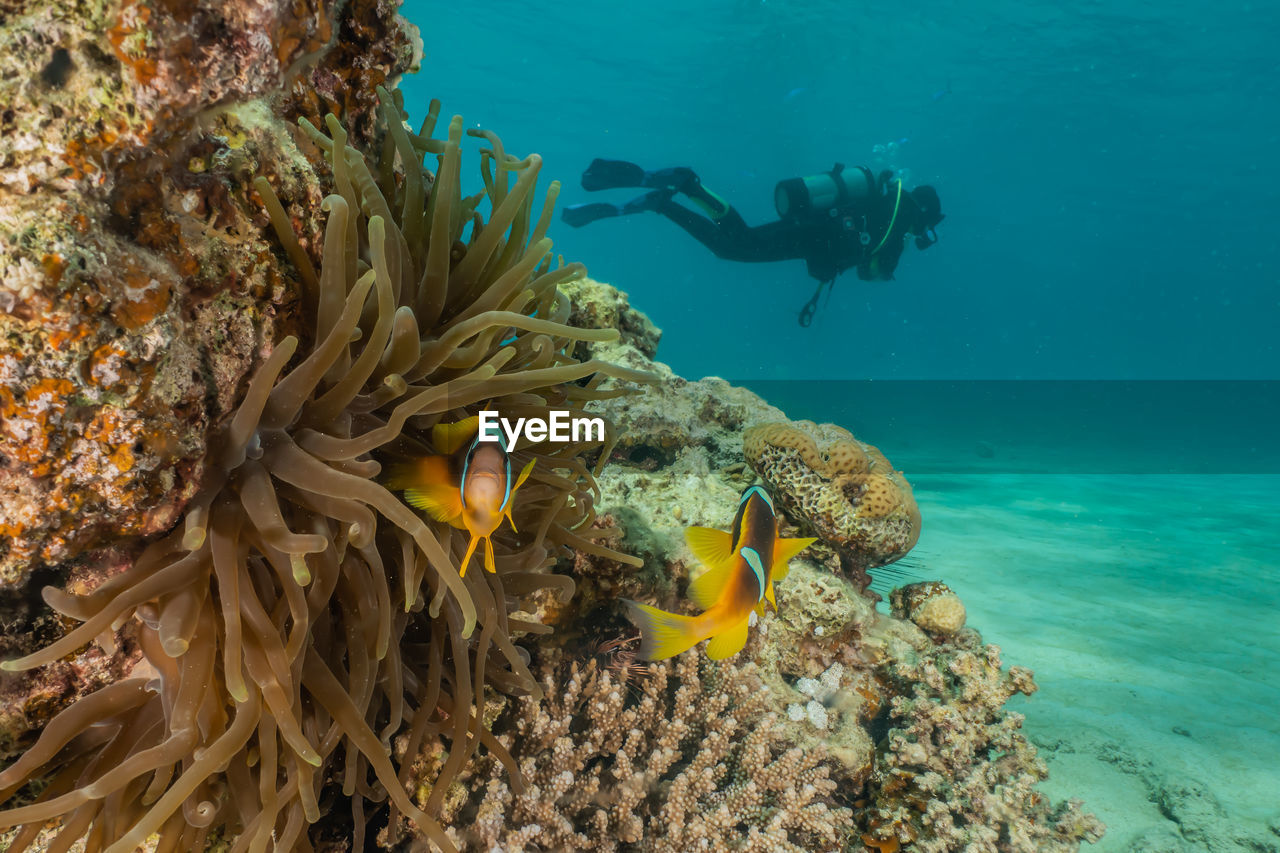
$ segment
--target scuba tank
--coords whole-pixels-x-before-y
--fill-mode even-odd
[[[775,188],[775,206],[779,217],[796,219],[813,214],[824,214],[833,209],[846,208],[855,203],[864,201],[876,195],[877,182],[868,168],[862,167],[847,170],[843,164],[837,163],[831,171],[811,176],[790,178],[779,182]]]
[[[894,174],[886,169],[875,177],[866,166],[847,170],[838,162],[830,172],[808,177],[787,179],[778,183],[775,189],[775,205],[780,218],[794,221],[821,219],[835,223],[862,247],[857,254],[857,266],[861,279],[878,274],[878,255],[893,232],[898,216],[902,193],[902,181],[898,180],[891,211],[878,211],[888,214],[888,222],[882,226],[870,221],[877,212],[879,199],[888,198],[888,186]],[[803,328],[811,325],[824,287],[829,297],[836,276],[841,270],[836,268],[830,277],[820,282],[812,297],[799,312],[798,321]],[[889,268],[889,278],[898,257],[895,253]],[[847,238],[841,237],[839,243],[850,247]],[[879,234],[879,242],[872,247],[876,235],[873,231]]]

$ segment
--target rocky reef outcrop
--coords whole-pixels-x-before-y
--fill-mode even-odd
[[[303,2],[157,3],[111,0],[104,3],[17,3],[0,16],[0,468],[0,589],[12,589],[30,575],[126,537],[152,535],[170,527],[202,478],[208,434],[234,407],[241,380],[276,333],[290,299],[251,179],[269,164],[286,199],[319,191],[312,167],[293,144],[292,119],[338,110],[366,141],[376,105],[375,87],[410,69],[417,60],[417,32],[379,0],[334,4]],[[319,234],[320,220],[315,214],[296,224],[308,242]],[[299,209],[320,212],[318,196]]]
[[[0,15],[0,502],[0,655],[11,659],[54,641],[71,626],[42,603],[39,590],[48,583],[72,593],[87,593],[131,566],[147,538],[170,529],[208,474],[209,439],[239,403],[248,373],[279,334],[294,329],[297,298],[251,179],[269,167],[298,216],[294,224],[312,246],[322,226],[317,168],[297,148],[293,118],[342,111],[366,143],[372,130],[377,85],[392,81],[418,61],[417,33],[380,0],[333,4],[281,2],[199,2],[172,4],[112,0],[104,3],[9,3]],[[61,709],[130,673],[141,657],[133,625],[125,624],[110,649],[92,643],[36,672],[0,676],[0,752],[7,760]]]

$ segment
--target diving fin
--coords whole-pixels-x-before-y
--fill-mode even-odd
[[[562,220],[571,227],[579,228],[591,223],[600,219],[615,217],[622,214],[621,208],[617,205],[605,203],[589,203],[565,207],[562,211]]]
[[[639,165],[625,161],[607,160],[595,158],[584,172],[581,179],[581,186],[588,191],[597,191],[616,188],[645,187],[646,172]]]

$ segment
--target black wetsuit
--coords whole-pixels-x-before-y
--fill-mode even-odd
[[[733,207],[716,221],[678,203],[667,195],[654,195],[647,206],[679,225],[721,259],[748,262],[764,262],[804,259],[809,275],[821,282],[830,282],[847,269],[856,268],[860,279],[891,279],[904,248],[915,205],[905,193],[899,203],[898,216],[894,219],[895,192],[865,202],[865,210],[832,211],[832,215],[813,213],[802,219],[784,219],[753,227],[748,225]],[[892,230],[886,235],[892,221]]]

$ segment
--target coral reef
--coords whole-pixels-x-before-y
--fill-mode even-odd
[[[713,526],[724,523],[723,509],[755,475],[749,464],[767,468],[760,476],[795,524],[782,535],[819,535],[826,547],[814,548],[833,571],[842,571],[865,590],[871,582],[866,569],[884,565],[905,555],[919,538],[920,518],[909,484],[874,447],[858,441],[838,426],[788,422],[784,413],[749,391],[713,377],[690,383],[648,355],[659,337],[649,320],[630,306],[625,295],[588,278],[573,285],[574,322],[589,324],[597,318],[616,323],[622,334],[617,342],[580,344],[581,351],[620,365],[656,373],[661,380],[642,396],[607,401],[598,406],[617,428],[613,461],[602,483],[613,518],[626,529],[627,552],[662,562],[678,561],[670,580],[684,579],[689,555],[682,542],[682,527],[691,524]],[[664,585],[668,575],[646,578],[649,583]],[[651,508],[641,516],[630,509],[638,504]],[[774,447],[768,439],[795,446]]]
[[[917,542],[922,521],[909,485],[876,447],[859,441],[838,425],[798,422],[760,424],[743,433],[745,458],[782,504],[810,525],[822,540],[838,548],[854,572],[888,564],[904,556]]]
[[[1034,788],[1046,773],[1004,702],[1035,684],[964,624],[964,604],[939,581],[898,591],[892,615],[877,613],[864,574],[910,550],[921,526],[910,488],[879,452],[835,426],[794,423],[751,393],[714,378],[689,383],[653,360],[661,333],[619,293],[552,259],[547,235],[557,184],[535,204],[539,159],[510,157],[494,134],[480,130],[482,194],[460,195],[462,120],[437,128],[438,103],[414,134],[389,82],[416,62],[415,34],[385,1],[155,5],[145,0],[111,0],[93,7],[24,6],[0,25],[0,183],[0,613],[7,672],[0,686],[0,751],[24,754],[0,772],[0,844],[7,849],[348,849],[420,847],[425,849],[1070,850],[1102,829],[1074,803],[1053,805]],[[687,525],[723,526],[757,472],[786,509],[783,536],[814,528],[826,541],[795,563],[740,655],[713,665],[697,649],[661,664],[640,664],[616,601],[623,596],[674,607],[695,564],[681,534]],[[432,425],[470,415],[482,402],[521,417],[559,409],[604,415],[612,425],[606,442],[513,447],[516,465],[536,460],[514,512],[515,527],[494,536],[498,572],[456,572],[466,535],[413,513],[379,481],[385,466],[427,452]],[[646,395],[627,394],[621,383],[657,377]]]
[[[760,423],[781,421],[782,414],[748,392],[714,379],[687,382],[645,356],[651,326],[609,287],[587,280],[574,283],[577,317],[607,317],[630,330],[617,341],[580,345],[593,355],[658,373],[662,381],[644,395],[603,400],[592,407],[607,414],[620,433],[611,464],[602,472],[598,524],[615,533],[616,548],[646,557],[646,568],[634,570],[609,559],[580,554],[566,567],[579,586],[574,600],[553,607],[558,631],[535,648],[542,673],[557,672],[563,695],[521,699],[498,716],[494,732],[537,781],[539,797],[520,799],[499,782],[473,783],[474,794],[459,790],[454,825],[474,826],[477,833],[457,837],[471,849],[609,849],[634,837],[628,814],[653,815],[637,847],[661,849],[665,804],[681,766],[655,761],[655,748],[673,725],[710,731],[718,725],[720,699],[638,725],[654,682],[665,686],[700,653],[693,650],[669,663],[642,665],[633,659],[634,636],[617,613],[619,594],[675,607],[694,564],[680,533],[687,524],[714,525],[731,516],[749,470],[741,466],[743,435]],[[755,685],[750,708],[771,731],[771,755],[794,755],[837,784],[825,809],[852,808],[848,822],[835,827],[840,842],[804,849],[1071,850],[1099,836],[1103,827],[1073,802],[1054,805],[1033,787],[1046,775],[1034,748],[1019,732],[1021,717],[1003,707],[1012,694],[1035,689],[1026,669],[1002,670],[998,650],[958,623],[964,605],[938,581],[916,585],[925,614],[936,601],[932,635],[900,615],[879,614],[857,584],[842,573],[835,549],[796,557],[789,576],[777,585],[778,610],[759,620],[743,653],[714,667],[722,685],[748,676]],[[731,778],[707,782],[711,813],[736,795]],[[644,780],[644,796],[628,788],[615,768],[642,769],[653,764],[660,770]],[[734,836],[705,849],[739,849],[750,835],[745,822]],[[797,813],[785,819],[798,826],[804,804],[778,805]],[[596,715],[587,694],[608,696]],[[698,752],[682,751],[679,761],[702,762]],[[564,659],[599,660],[577,669]]]

